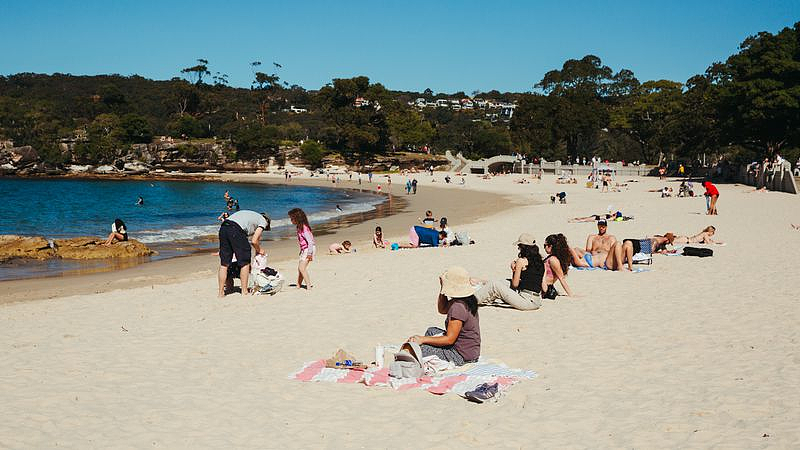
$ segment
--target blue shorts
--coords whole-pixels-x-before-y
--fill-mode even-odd
[[[592,258],[592,254],[587,252],[587,253],[584,254],[583,259],[588,263],[589,267],[594,267]]]

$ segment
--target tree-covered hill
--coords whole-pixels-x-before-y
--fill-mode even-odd
[[[109,164],[129,154],[136,144],[149,144],[155,136],[204,139],[227,144],[232,150],[228,157],[242,161],[260,160],[281,155],[280,146],[307,141],[319,142],[308,154],[317,163],[325,153],[336,152],[350,162],[364,162],[396,150],[460,151],[471,159],[515,152],[534,157],[565,160],[598,155],[608,159],[657,163],[667,156],[687,161],[722,155],[739,162],[781,152],[785,157],[796,158],[800,144],[800,23],[774,34],[763,32],[742,42],[739,52],[723,62],[711,62],[706,72],[683,82],[664,80],[639,81],[631,70],[608,67],[595,55],[570,60],[532,83],[532,91],[522,93],[478,92],[471,93],[395,92],[365,77],[337,79],[315,91],[280,81],[277,63],[271,73],[262,72],[260,62],[251,63],[254,75],[251,88],[228,87],[226,75],[209,71],[209,62],[203,59],[175,73],[183,76],[164,81],[121,75],[75,76],[67,74],[46,75],[25,73],[0,77],[0,141],[13,141],[15,146],[31,145],[50,167],[74,163]]]

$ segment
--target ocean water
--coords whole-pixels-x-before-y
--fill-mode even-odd
[[[216,244],[199,240],[202,236],[217,235],[220,223],[216,218],[225,210],[226,204],[223,196],[226,190],[239,201],[240,208],[266,212],[271,216],[273,232],[269,233],[270,239],[293,234],[287,214],[289,209],[299,207],[304,210],[313,224],[329,221],[339,216],[371,211],[383,202],[383,197],[368,193],[337,189],[288,185],[275,185],[190,181],[51,179],[32,179],[0,178],[0,198],[4,207],[4,213],[0,215],[0,234],[40,235],[50,239],[83,236],[107,237],[115,218],[120,218],[126,223],[130,237],[144,242],[160,251],[163,257],[177,256],[180,252],[170,251],[174,247],[209,247]],[[68,262],[51,261],[45,264],[27,263],[25,270],[39,275],[61,272]],[[17,270],[3,270],[0,279],[18,278]],[[144,197],[144,205],[136,206],[138,196]]]

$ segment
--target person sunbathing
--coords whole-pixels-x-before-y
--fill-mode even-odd
[[[708,226],[699,233],[695,235],[690,237],[686,236],[676,236],[674,242],[678,244],[723,244],[723,242],[713,240],[712,237],[714,236],[716,229],[714,226]]]
[[[659,235],[647,238],[639,239],[624,239],[621,243],[617,242],[613,247],[611,252],[613,255],[608,262],[606,268],[610,270],[623,270],[627,262],[627,270],[632,271],[633,257],[635,254],[642,253],[647,255],[651,255],[655,253],[668,253],[667,246],[673,244],[676,236],[672,233],[666,233],[663,236]]]
[[[606,259],[613,246],[617,241],[614,235],[607,234],[607,220],[601,218],[597,223],[598,233],[588,236],[585,248],[581,249],[576,247],[570,250],[571,258],[571,264],[576,267],[603,267]]]
[[[599,214],[582,217],[576,217],[567,221],[570,223],[579,223],[599,221],[599,220],[604,219],[607,221],[625,221],[634,219],[632,216],[624,216],[620,210],[615,213],[611,213]]]
[[[510,281],[486,281],[475,293],[478,303],[482,305],[489,305],[499,300],[519,310],[537,310],[541,305],[540,297],[541,283],[544,271],[543,261],[532,235],[524,233],[515,241],[519,252],[516,258],[511,263],[512,276]]]

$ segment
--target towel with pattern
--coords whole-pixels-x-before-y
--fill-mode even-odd
[[[368,386],[390,387],[397,390],[422,389],[437,395],[452,393],[463,396],[467,392],[472,390],[483,383],[497,383],[501,391],[522,380],[535,378],[538,374],[534,371],[508,368],[505,364],[489,363],[483,357],[479,362],[465,365],[449,371],[441,372],[433,376],[425,376],[418,378],[394,378],[389,376],[387,367],[379,369],[375,368],[370,368],[363,370],[326,368],[324,360],[313,361],[305,364],[300,370],[289,375],[289,379],[304,381],[331,382],[336,383],[362,383]]]

